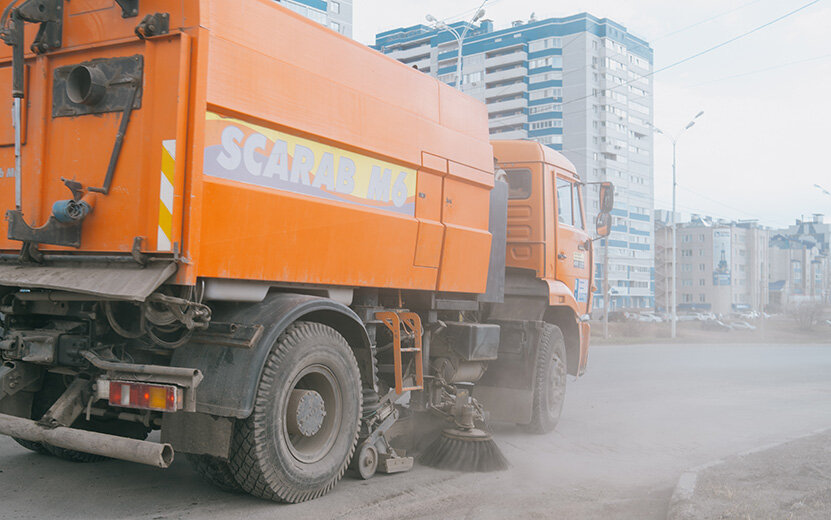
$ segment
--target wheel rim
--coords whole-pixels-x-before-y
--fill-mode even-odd
[[[330,369],[322,365],[316,364],[305,368],[296,376],[284,399],[282,425],[286,447],[297,461],[308,464],[320,461],[327,455],[337,441],[342,420],[343,408],[343,397],[336,377]],[[319,406],[322,400],[323,414],[321,418]]]
[[[548,395],[548,408],[551,413],[557,413],[563,401],[565,377],[566,377],[564,364],[558,356],[554,355],[551,361],[550,367]]]

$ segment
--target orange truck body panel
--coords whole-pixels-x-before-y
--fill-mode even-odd
[[[92,253],[130,253],[135,237],[143,237],[142,251],[175,255],[181,262],[176,282],[191,285],[200,277],[296,283],[480,293],[485,291],[491,236],[488,231],[488,201],[494,178],[485,106],[431,78],[267,0],[142,1],[142,11],[170,13],[170,34],[140,40],[132,33],[139,19],[122,19],[120,8],[110,0],[74,0],[66,3],[63,47],[44,56],[27,55],[27,89],[23,154],[23,212],[29,225],[44,225],[54,202],[70,196],[60,177],[77,180],[85,186],[101,186],[122,113],[53,118],[52,89],[55,68],[101,58],[144,56],[142,107],[133,112],[109,196],[98,195],[94,211],[85,221],[80,249],[43,245],[40,249]],[[11,100],[11,50],[0,48],[0,94]],[[8,133],[0,133],[0,165],[6,173],[14,165],[14,146]],[[0,206],[14,209],[14,178],[0,178]],[[0,238],[0,250],[19,251],[21,242]],[[0,110],[3,132],[8,132],[7,110]],[[27,27],[27,43],[37,27]]]

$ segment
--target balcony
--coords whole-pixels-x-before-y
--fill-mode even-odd
[[[422,45],[404,50],[396,50],[388,55],[396,60],[405,61],[422,56],[430,56],[431,49],[428,41],[424,41],[426,42]]]
[[[524,96],[519,98],[495,102],[488,104],[488,113],[494,113],[512,110],[526,109],[528,105],[528,101]]]
[[[421,71],[425,71],[431,69],[431,60],[428,56],[427,58],[417,61],[408,63],[409,66],[414,67]]]
[[[521,81],[513,84],[506,85],[488,86],[485,94],[488,99],[513,95],[528,92],[528,86],[525,82]]]
[[[521,113],[502,117],[494,118],[489,120],[489,127],[493,129],[494,128],[509,126],[513,126],[527,123],[527,116]]]
[[[510,69],[497,71],[497,72],[486,73],[486,82],[489,84],[512,79],[523,78],[528,75],[528,71],[526,67],[524,66],[515,67]]]
[[[526,139],[528,136],[527,131],[523,130],[513,130],[511,131],[495,133],[490,135],[490,139],[495,140],[507,140]]]
[[[486,58],[485,63],[485,69],[506,66],[514,64],[525,64],[527,61],[527,52],[523,51],[516,51],[511,53],[499,55],[491,58]]]

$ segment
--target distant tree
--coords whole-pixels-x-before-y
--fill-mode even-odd
[[[814,325],[818,323],[823,314],[824,309],[821,303],[817,302],[801,302],[801,303],[790,305],[789,313],[798,323],[803,328],[807,330],[812,329]]]

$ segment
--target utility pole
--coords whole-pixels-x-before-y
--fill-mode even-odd
[[[604,256],[603,279],[603,290],[604,297],[603,301],[604,307],[604,338],[608,339],[609,337],[608,319],[611,293],[611,289],[609,279],[609,249],[608,242],[609,238],[608,236],[603,239],[604,243]]]
[[[672,140],[673,153],[672,174],[672,213],[671,217],[672,255],[672,290],[671,313],[671,338],[674,339],[677,335],[677,238],[676,233],[677,229],[676,214],[676,193],[677,189],[676,170],[676,153],[677,137]]]

